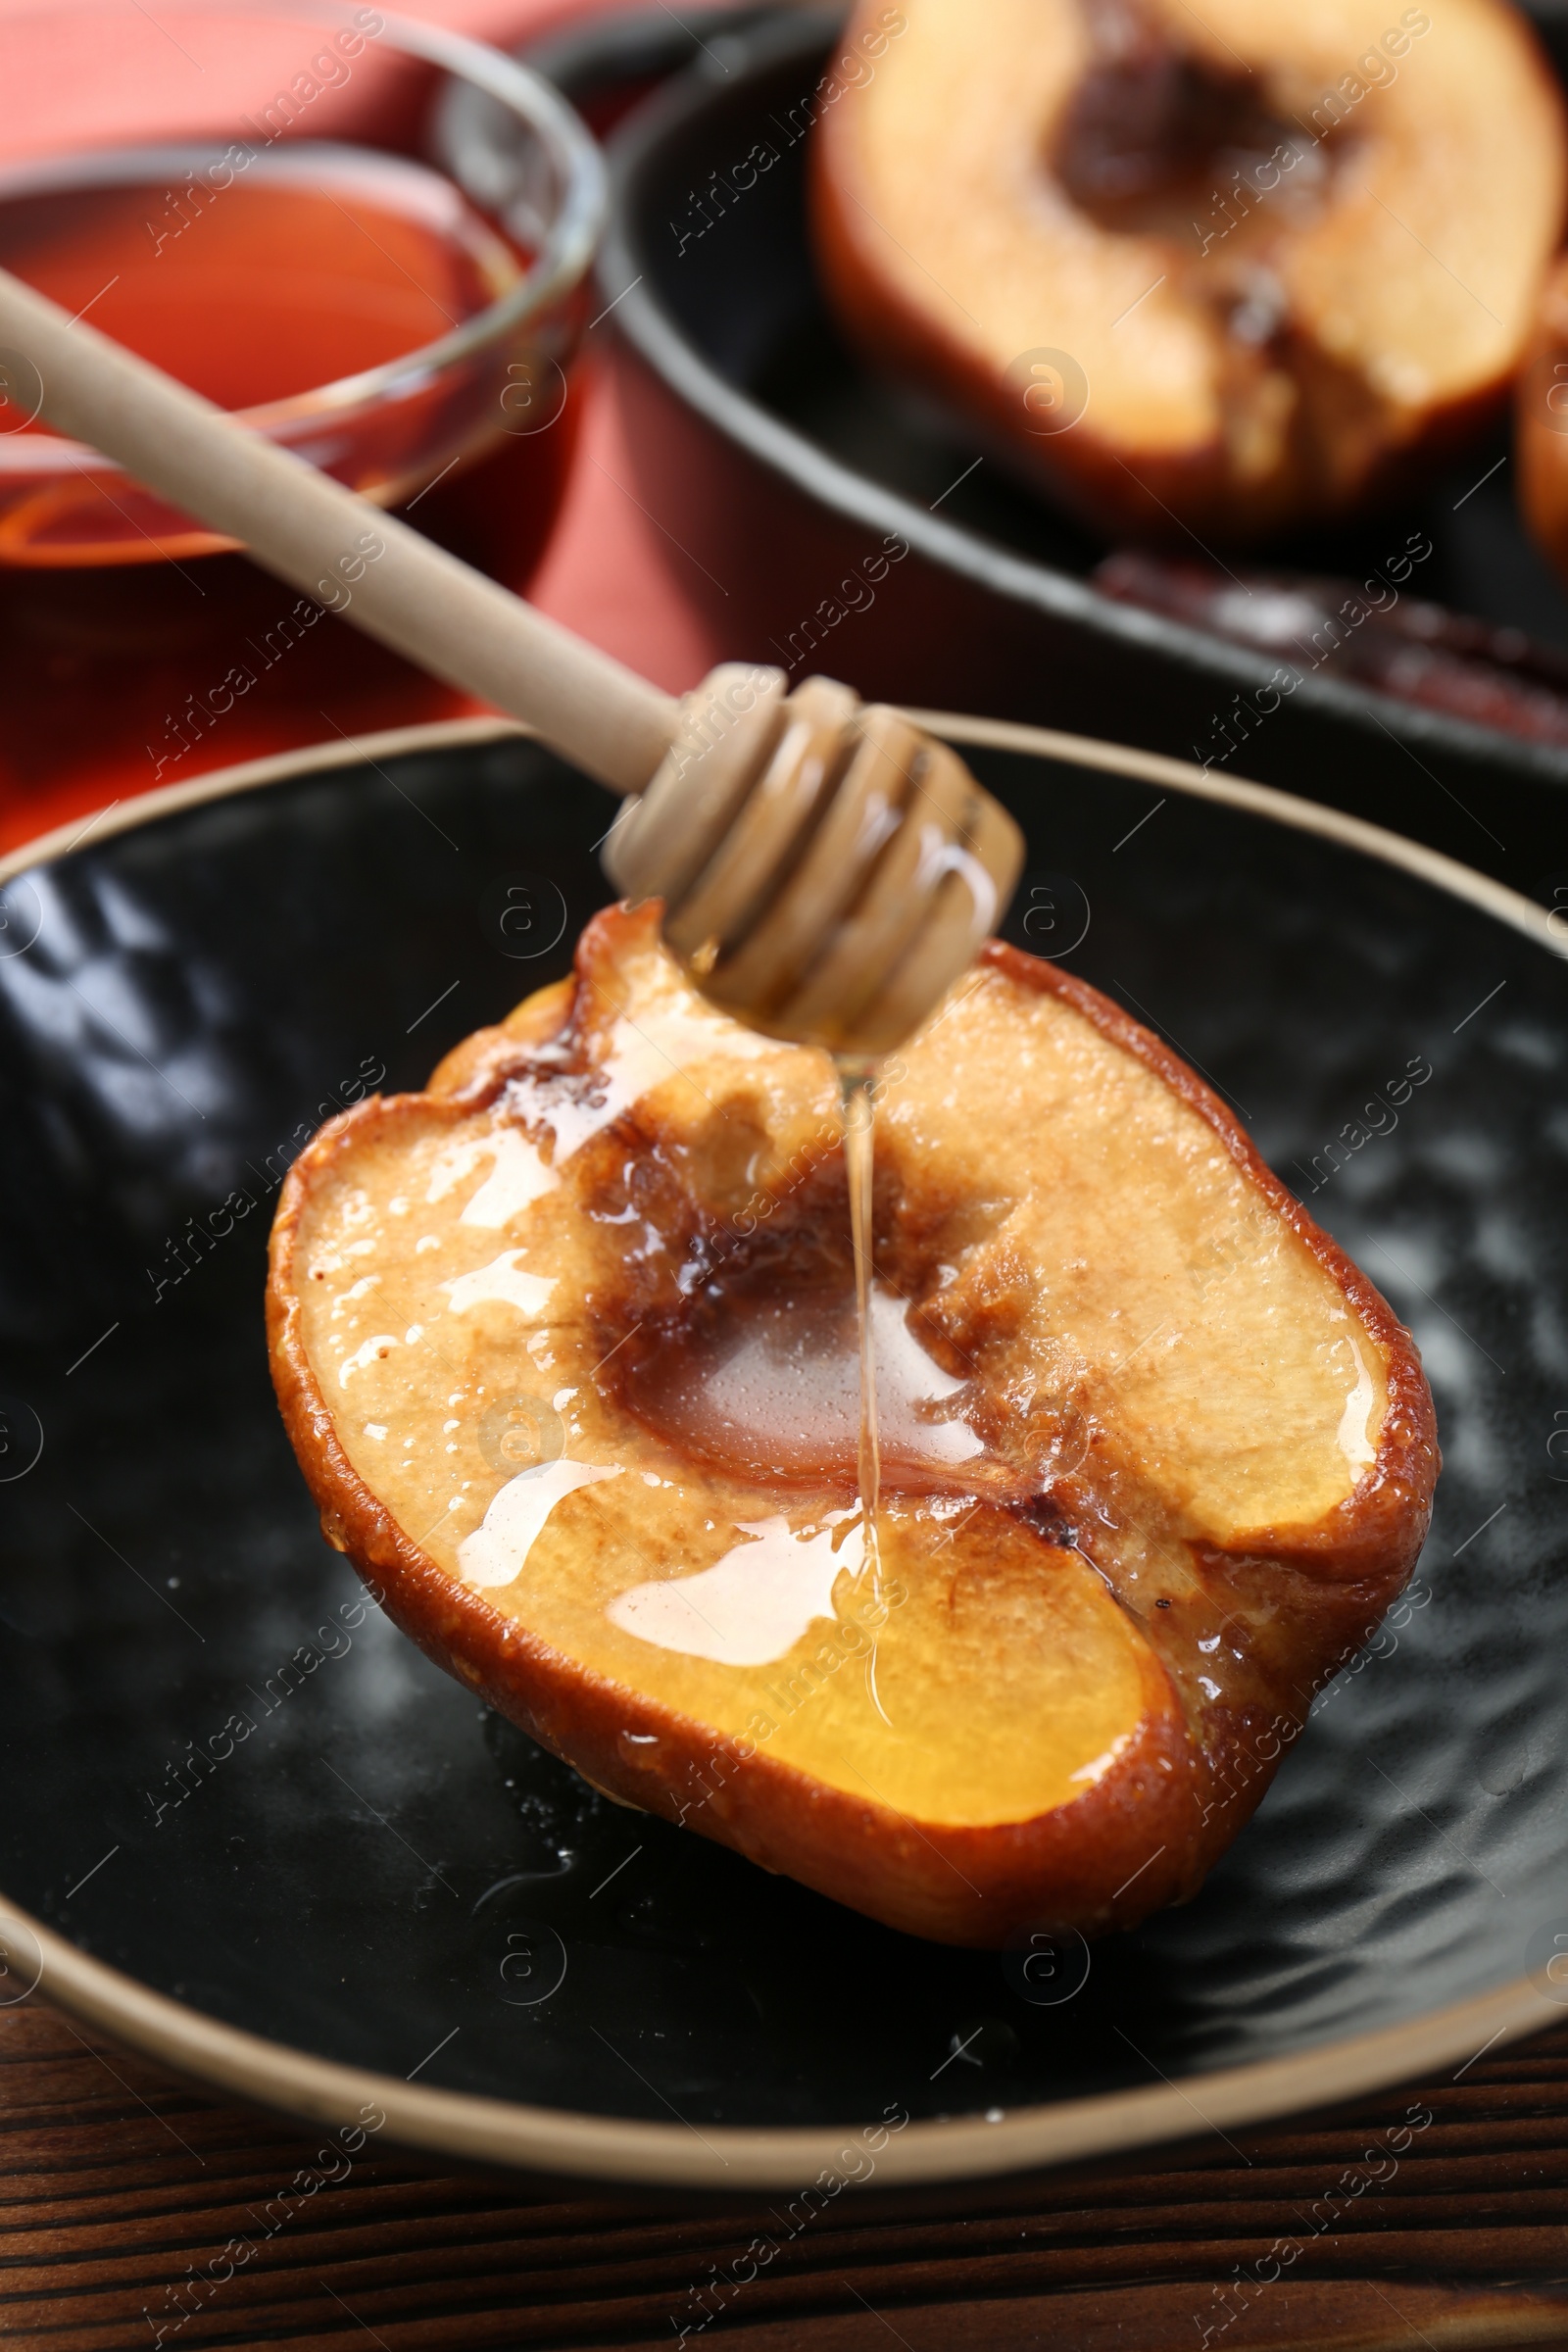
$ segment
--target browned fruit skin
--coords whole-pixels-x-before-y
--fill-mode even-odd
[[[368,1100],[323,1129],[291,1170],[273,1229],[268,1313],[272,1372],[286,1426],[331,1541],[384,1595],[389,1614],[432,1658],[609,1793],[690,1827],[899,1929],[952,1943],[998,1947],[1020,1929],[1048,1923],[1096,1935],[1191,1895],[1256,1805],[1317,1690],[1365,1640],[1409,1574],[1425,1533],[1438,1463],[1430,1396],[1411,1342],[1375,1290],[1275,1180],[1222,1102],[1165,1048],[1093,989],[1031,957],[993,943],[980,969],[1020,993],[1004,1003],[1053,999],[1189,1107],[1250,1188],[1255,1213],[1279,1220],[1327,1278],[1375,1354],[1387,1400],[1372,1461],[1344,1500],[1309,1522],[1210,1543],[1171,1536],[1115,1429],[1098,1433],[1084,1460],[1032,1503],[983,1502],[963,1528],[965,1572],[981,1583],[1021,1558],[1031,1576],[1070,1578],[1088,1561],[1117,1596],[1112,1626],[1134,1692],[1116,1759],[1083,1793],[1030,1818],[965,1824],[923,1819],[805,1771],[761,1742],[722,1731],[566,1653],[438,1562],[403,1529],[354,1462],[305,1341],[306,1225],[338,1177],[414,1133],[462,1136],[513,1090],[561,1081],[630,956],[657,941],[657,906],[597,917],[579,945],[576,981],[546,992],[447,1056],[426,1095]],[[925,1310],[932,1343],[981,1352],[1016,1312],[1004,1283],[958,1312],[936,1296]],[[637,1102],[605,1131],[603,1159],[581,1182],[602,1188],[612,1163],[664,1151],[679,1121]],[[803,1235],[843,1209],[842,1176],[827,1152],[803,1188],[798,1214]],[[594,1349],[651,1305],[647,1298],[601,1298]],[[906,1201],[908,1235],[965,1205],[925,1197]],[[910,1279],[893,1236],[887,1253],[894,1279]],[[1172,1596],[1161,1604],[1145,1588],[1150,1575]],[[897,1123],[887,1122],[888,1150],[898,1163]],[[977,1719],[963,1737],[983,1743],[987,1725]]]
[[[1516,407],[1516,441],[1520,482],[1520,506],[1530,534],[1560,575],[1568,581],[1568,255],[1558,258],[1543,289],[1530,349],[1519,379]]]
[[[1568,134],[1553,76],[1525,22],[1501,0],[1388,12],[1389,56],[1348,0],[1329,0],[1311,16],[1236,0],[1199,14],[1163,0],[1133,10],[1081,8],[1075,0],[1002,0],[979,19],[963,0],[906,0],[907,28],[820,114],[809,160],[811,218],[819,272],[843,330],[883,372],[934,392],[982,427],[996,451],[1102,532],[1191,550],[1192,536],[1246,546],[1406,493],[1501,412],[1525,349],[1535,289],[1560,235],[1568,181]],[[1229,108],[1262,112],[1237,145],[1301,136],[1294,190],[1273,156],[1255,168],[1274,178],[1266,193],[1207,168],[1144,207],[1084,209],[1059,177],[1065,144],[1107,71],[1133,74],[1132,97],[1163,69],[1197,71]],[[1035,432],[1008,365],[1032,350],[1065,350],[1087,376],[1087,408],[1069,430]],[[860,0],[837,55],[854,56],[887,12]],[[1253,279],[1271,287],[1267,328],[1237,332]],[[1293,222],[1277,191],[1303,194],[1305,165],[1320,175],[1321,199]],[[925,211],[899,157],[903,146],[946,201]]]

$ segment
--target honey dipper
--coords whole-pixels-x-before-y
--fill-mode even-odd
[[[1020,831],[955,754],[887,706],[863,706],[850,687],[812,677],[791,691],[780,670],[722,664],[682,704],[292,453],[255,432],[10,274],[0,270],[0,386],[14,407],[102,454],[160,496],[244,548],[259,564],[438,677],[500,708],[629,803],[605,846],[606,870],[624,896],[662,898],[665,941],[710,1000],[760,1031],[862,1061],[889,1052],[921,1025],[1002,916],[1022,865]]]

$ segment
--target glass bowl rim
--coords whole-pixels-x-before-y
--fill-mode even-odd
[[[278,401],[232,412],[238,421],[267,432],[405,394],[544,311],[578,284],[591,267],[607,215],[607,180],[601,154],[589,130],[565,100],[543,77],[487,43],[375,6],[382,29],[371,37],[480,88],[535,133],[558,176],[561,198],[538,251],[516,284],[474,316],[435,340],[376,366]],[[348,6],[333,0],[163,0],[165,9],[216,18],[300,20],[363,32]],[[29,471],[75,458],[91,469],[122,470],[84,444],[49,433],[24,435]],[[112,0],[52,0],[50,7],[22,12],[57,24],[66,14],[144,15],[133,0],[125,11]],[[17,176],[69,159],[42,155],[18,164]]]

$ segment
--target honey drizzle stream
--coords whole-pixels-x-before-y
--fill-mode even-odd
[[[837,1065],[841,1092],[855,1274],[860,1389],[858,1468],[862,1543],[862,1575],[869,1573],[873,1610],[882,1604],[882,1579],[878,1525],[881,1468],[871,1304],[873,1230],[874,1123],[875,1115],[874,1065],[840,1058]],[[876,1687],[876,1641],[874,1635],[866,1663],[868,1690],[879,1715],[887,1721]]]

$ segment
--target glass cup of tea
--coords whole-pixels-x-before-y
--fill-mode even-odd
[[[155,17],[131,0],[53,0],[47,11],[6,19],[7,74],[0,88],[0,266],[518,592],[531,578],[557,517],[580,403],[569,379],[605,197],[599,152],[551,86],[483,44],[349,0],[161,0]],[[94,453],[47,430],[24,356],[0,353],[0,850],[126,796],[281,749],[454,714],[477,707],[283,584]],[[499,177],[493,154],[439,171],[427,159],[455,85],[477,89],[517,125]]]

